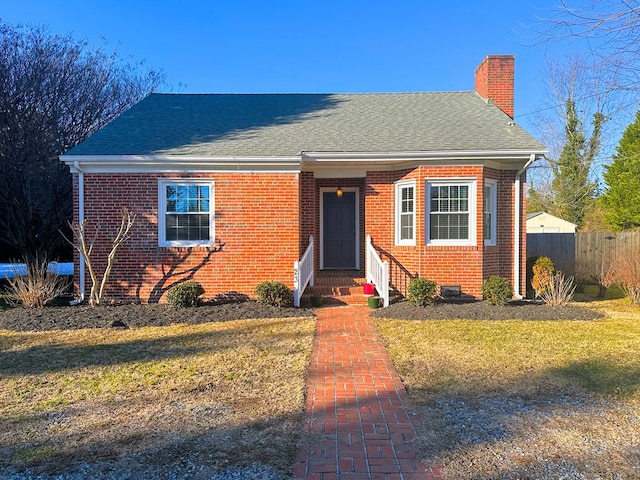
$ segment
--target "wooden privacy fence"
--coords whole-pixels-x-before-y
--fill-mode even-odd
[[[640,232],[635,231],[631,232],[578,232],[574,234],[570,233],[533,233],[527,234],[527,258],[538,256],[547,256],[553,261],[557,269],[561,270],[565,275],[575,276],[578,281],[593,281],[598,282],[603,270],[607,268],[613,252],[618,248],[631,248],[640,252]]]

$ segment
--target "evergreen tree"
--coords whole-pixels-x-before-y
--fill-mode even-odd
[[[601,112],[595,112],[592,123],[594,129],[588,142],[585,136],[583,125],[576,114],[575,103],[572,99],[567,99],[566,106],[565,142],[557,162],[552,162],[552,169],[553,175],[552,188],[554,196],[550,206],[550,213],[581,226],[585,213],[594,201],[597,183],[589,180],[591,168],[600,147],[600,137],[605,118]]]
[[[637,111],[634,122],[629,125],[624,132],[613,156],[613,161],[606,169],[604,176],[606,184],[605,191],[601,198],[602,204],[606,210],[605,218],[611,227],[616,230],[622,230],[640,226],[640,111]]]

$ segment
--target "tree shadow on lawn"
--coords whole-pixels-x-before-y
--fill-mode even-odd
[[[87,339],[85,345],[70,345],[60,344],[32,346],[21,350],[0,350],[0,375],[29,375],[59,372],[88,367],[112,366],[136,362],[156,361],[224,351],[238,348],[237,340],[238,334],[249,335],[265,327],[261,322],[230,329],[166,336],[161,338],[141,339],[117,342],[117,329],[110,338],[115,341],[107,343],[92,343],[94,339]],[[286,334],[279,330],[277,337],[279,342],[296,337],[296,333]],[[14,347],[20,345],[23,335],[17,335],[9,341]],[[271,322],[274,328],[281,322]]]
[[[209,350],[214,351],[213,347],[196,346],[184,347],[187,343],[192,342],[200,344],[204,341],[213,337],[224,336],[233,336],[228,332],[209,332],[205,333],[169,336],[157,339],[128,341],[120,343],[112,343],[77,345],[41,345],[29,347],[23,350],[9,351],[0,352],[0,375],[28,375],[58,372],[80,368],[123,364],[131,362],[161,360],[198,354]]]

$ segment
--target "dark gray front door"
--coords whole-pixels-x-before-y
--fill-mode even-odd
[[[324,268],[335,269],[348,269],[357,268],[356,261],[356,192],[344,192],[342,197],[338,197],[335,192],[323,192],[323,260]]]

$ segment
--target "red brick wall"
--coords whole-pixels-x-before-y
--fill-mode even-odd
[[[515,172],[486,169],[480,166],[447,167],[443,166],[423,166],[415,169],[393,172],[368,172],[365,203],[366,233],[370,235],[383,260],[389,260],[392,285],[405,294],[409,279],[418,275],[434,280],[440,285],[461,285],[465,294],[480,297],[482,281],[492,275],[506,276],[513,282],[513,240],[514,224],[513,217]],[[476,244],[471,246],[444,246],[426,245],[425,233],[426,179],[469,178],[476,180]],[[395,246],[394,230],[395,182],[410,179],[416,180],[416,246]],[[485,247],[482,232],[483,205],[482,198],[485,177],[498,180],[497,245]]]
[[[311,171],[299,174],[200,174],[181,177],[212,179],[215,183],[216,235],[225,245],[219,253],[203,247],[172,248],[158,247],[158,174],[85,174],[85,214],[90,226],[100,223],[104,229],[94,253],[96,271],[104,269],[111,238],[119,225],[121,207],[129,207],[137,216],[132,239],[120,249],[107,294],[112,299],[147,302],[158,301],[173,283],[192,278],[202,283],[208,296],[231,291],[252,295],[255,287],[262,280],[280,280],[292,288],[293,264],[307,246],[310,234],[316,239],[315,268],[319,270],[320,248],[320,193],[322,188],[357,187],[360,193],[360,264],[364,270],[366,234],[370,235],[383,259],[389,260],[392,285],[405,294],[409,280],[417,275],[432,279],[441,285],[461,285],[465,294],[480,297],[482,281],[492,275],[502,275],[513,281],[515,171],[503,171],[475,166],[422,166],[417,168],[392,172],[368,172],[366,178],[340,179],[316,179]],[[476,180],[476,244],[471,246],[443,246],[425,245],[425,180],[442,178],[471,178]],[[394,229],[395,181],[415,179],[416,217],[416,246],[395,246]],[[484,178],[498,180],[497,245],[485,247],[482,232],[482,198]],[[521,292],[525,286],[526,237],[523,232],[521,239],[522,251]],[[77,210],[77,175],[74,175],[74,202]],[[526,220],[523,185],[522,223]],[[87,274],[86,289],[88,294],[92,282]]]
[[[201,178],[214,180],[215,219],[215,236],[226,244],[221,251],[215,252],[206,247],[176,248],[158,246],[158,174],[85,174],[85,217],[91,226],[98,222],[104,231],[94,249],[94,265],[97,271],[103,271],[110,246],[109,242],[119,225],[119,211],[126,206],[137,215],[131,239],[121,247],[109,281],[108,297],[118,300],[157,302],[170,286],[185,279],[192,279],[201,282],[208,296],[235,290],[252,296],[255,287],[261,280],[277,280],[293,287],[293,263],[299,256],[299,174],[195,174],[186,176],[166,175],[165,178]],[[87,275],[86,289],[88,293],[92,283]]]

